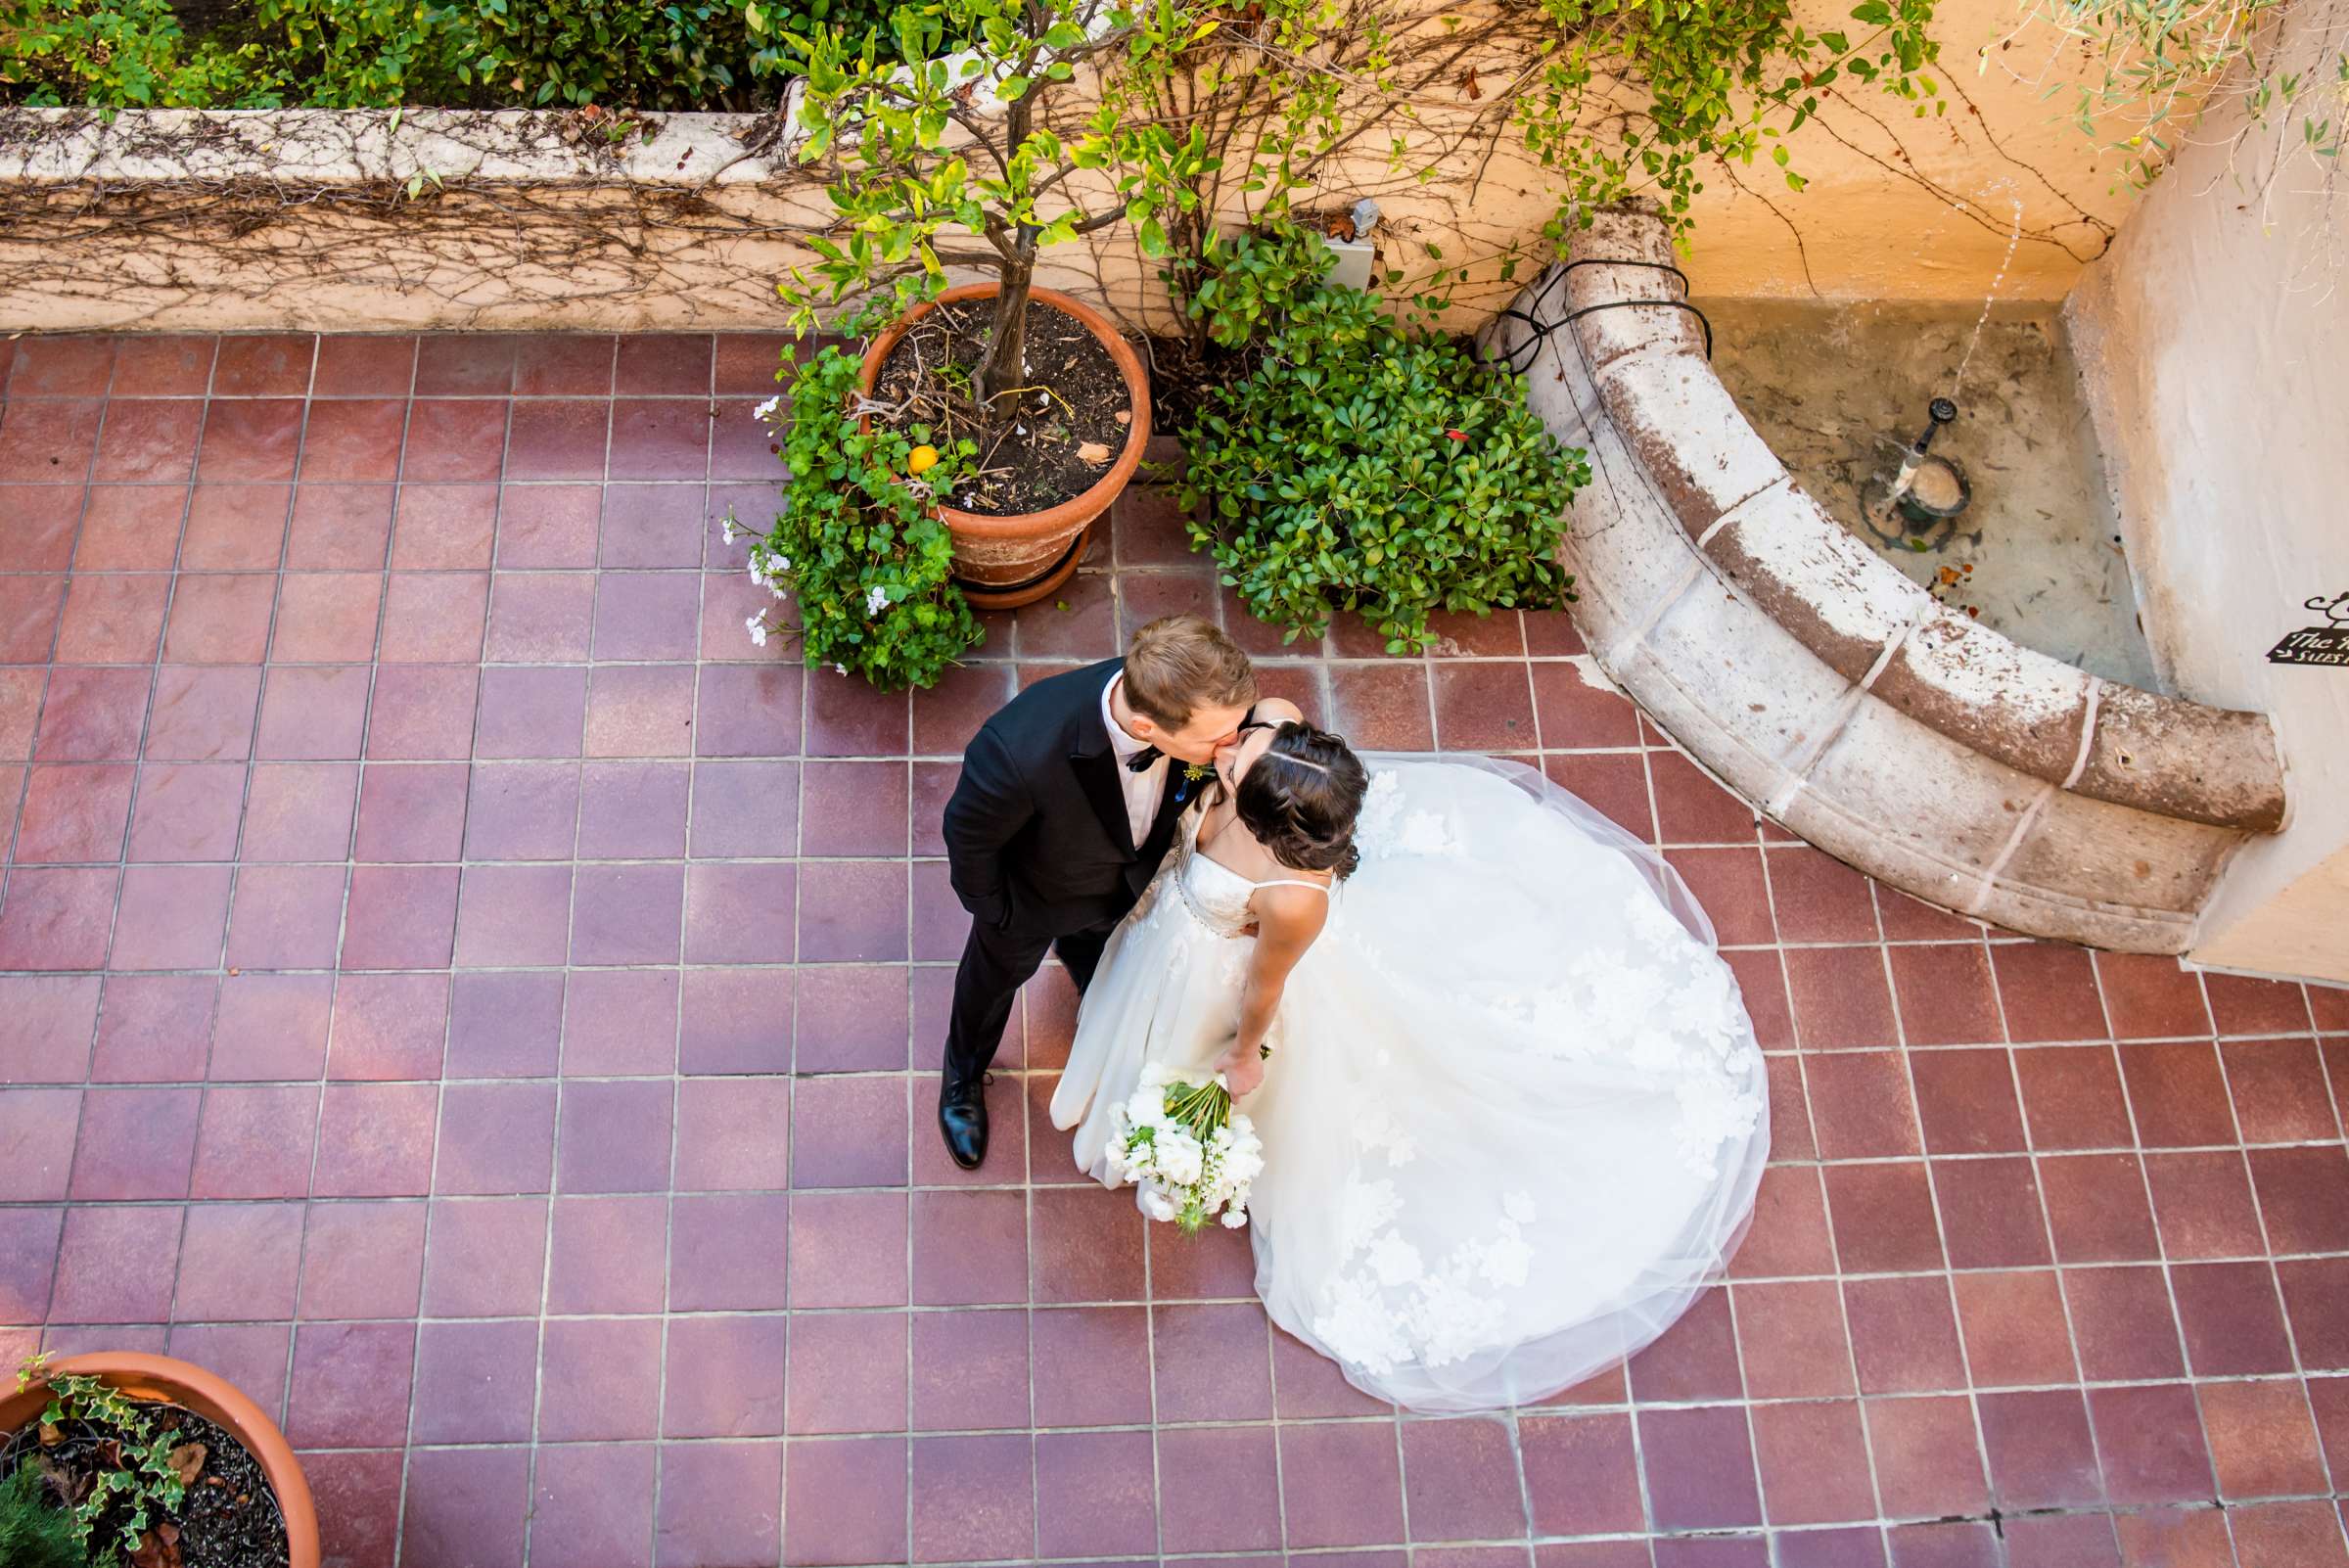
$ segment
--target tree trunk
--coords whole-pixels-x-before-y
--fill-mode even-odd
[[[1001,394],[1026,386],[1026,330],[1035,263],[1032,256],[1024,256],[1017,262],[1004,265],[988,348],[975,377],[980,396],[991,412]]]

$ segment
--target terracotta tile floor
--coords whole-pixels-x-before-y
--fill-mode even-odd
[[[2349,1480],[2349,997],[2007,939],[1896,897],[1755,820],[1592,679],[1563,615],[1460,622],[1444,658],[1386,661],[1352,631],[1291,649],[1221,609],[1266,660],[1267,683],[1373,745],[1538,752],[1554,776],[1672,851],[1716,918],[1773,1056],[1776,1156],[1734,1275],[1647,1355],[1543,1409],[1481,1419],[1397,1419],[1266,1325],[1242,1239],[1148,1234],[1128,1202],[1080,1185],[1043,1115],[1074,999],[1056,973],[1033,990],[994,1083],[995,1155],[976,1179],[948,1167],[929,1124],[942,1007],[962,927],[938,855],[937,811],[971,728],[1024,677],[1109,653],[1136,620],[1219,602],[1160,493],[1136,491],[1066,601],[996,619],[981,656],[928,695],[884,698],[744,640],[753,592],[710,519],[769,508],[772,460],[748,412],[769,390],[769,340],[293,337],[36,341],[0,347],[0,792],[11,830],[0,938],[0,1348],[161,1348],[221,1369],[282,1417],[319,1492],[331,1563],[589,1568],[1339,1554],[1348,1562],[1609,1568],[2102,1568],[2113,1563],[2307,1568],[2346,1561],[2334,1487]]]

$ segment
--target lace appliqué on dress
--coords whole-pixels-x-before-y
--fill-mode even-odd
[[[1365,858],[1382,859],[1403,855],[1425,857],[1459,857],[1465,853],[1441,812],[1423,809],[1403,813],[1399,775],[1392,769],[1382,769],[1372,775],[1355,829],[1354,842]]]
[[[1533,1252],[1523,1233],[1538,1214],[1531,1196],[1521,1191],[1506,1195],[1501,1215],[1485,1235],[1461,1241],[1435,1268],[1428,1268],[1419,1250],[1389,1223],[1399,1209],[1391,1180],[1351,1182],[1342,1195],[1346,1267],[1324,1287],[1312,1329],[1331,1353],[1378,1377],[1408,1361],[1432,1368],[1453,1363],[1497,1342],[1511,1316],[1508,1293],[1523,1291],[1529,1278]],[[1359,1223],[1370,1216],[1378,1217],[1378,1225],[1366,1233]]]

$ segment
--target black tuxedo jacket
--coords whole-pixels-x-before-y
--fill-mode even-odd
[[[1008,934],[1043,940],[1113,923],[1134,906],[1171,846],[1180,807],[1182,766],[1173,763],[1157,815],[1143,844],[1134,845],[1117,759],[1102,715],[1102,692],[1124,664],[1115,659],[1036,682],[990,718],[966,750],[960,781],[944,808],[944,827],[952,888],[977,921]]]

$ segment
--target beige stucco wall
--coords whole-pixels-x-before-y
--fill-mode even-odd
[[[2090,385],[2150,647],[2163,675],[2188,696],[2272,714],[2286,761],[2293,814],[2281,835],[2246,846],[2206,907],[2191,957],[2216,966],[2349,980],[2349,669],[2269,665],[2265,653],[2288,632],[2325,620],[2303,601],[2349,590],[2349,454],[2341,434],[2349,397],[2349,309],[2342,306],[2337,267],[2349,263],[2349,207],[2325,197],[2307,161],[2287,166],[2269,203],[2247,198],[2264,166],[2255,148],[2239,170],[2254,184],[2238,188],[2226,166],[2229,124],[2213,124],[2147,197],[2106,258],[2087,271],[2066,309]]]
[[[738,328],[774,324],[773,279],[806,254],[792,237],[828,220],[827,205],[786,149],[750,155],[746,115],[668,115],[656,140],[604,147],[556,115],[296,114],[242,115],[124,115],[110,128],[87,116],[69,134],[0,136],[0,325],[12,329]],[[1947,117],[1911,118],[1906,105],[1855,82],[1789,143],[1809,189],[1795,194],[1771,162],[1712,169],[1697,203],[1691,270],[1700,293],[1974,300],[1999,273],[2018,212],[2024,233],[2001,293],[2007,298],[2059,299],[2130,203],[2038,88],[2001,69],[1977,76],[1974,58],[2013,26],[2015,0],[1940,0]],[[1508,62],[1497,60],[1418,94],[1413,159],[1391,164],[1382,133],[1325,172],[1320,189],[1330,206],[1371,195],[1384,208],[1380,263],[1424,275],[1430,243],[1471,269],[1453,324],[1477,326],[1545,258],[1540,228],[1554,210],[1555,182],[1506,135],[1477,135],[1505,121]],[[1136,326],[1168,324],[1159,265],[1119,228],[1052,254],[1044,279],[1101,300]],[[1846,22],[1843,0],[1803,0],[1797,15],[1813,27]],[[1250,216],[1236,190],[1220,215],[1232,224]],[[1504,281],[1503,256],[1530,256]]]
[[[1934,77],[1950,107],[1946,115],[1914,118],[1909,106],[1872,88],[1848,83],[1819,118],[1787,141],[1793,165],[1809,182],[1798,194],[1767,161],[1713,175],[1700,200],[1689,269],[1700,294],[1953,300],[1981,299],[1998,276],[2018,220],[2023,233],[1998,295],[2006,300],[2060,300],[2133,208],[2138,196],[2116,181],[2115,164],[2062,115],[2081,63],[2043,23],[2024,26],[2019,0],[1939,0],[1930,31],[1942,48]],[[1839,0],[1796,0],[1795,19],[1813,29],[1850,27],[1849,5]]]

